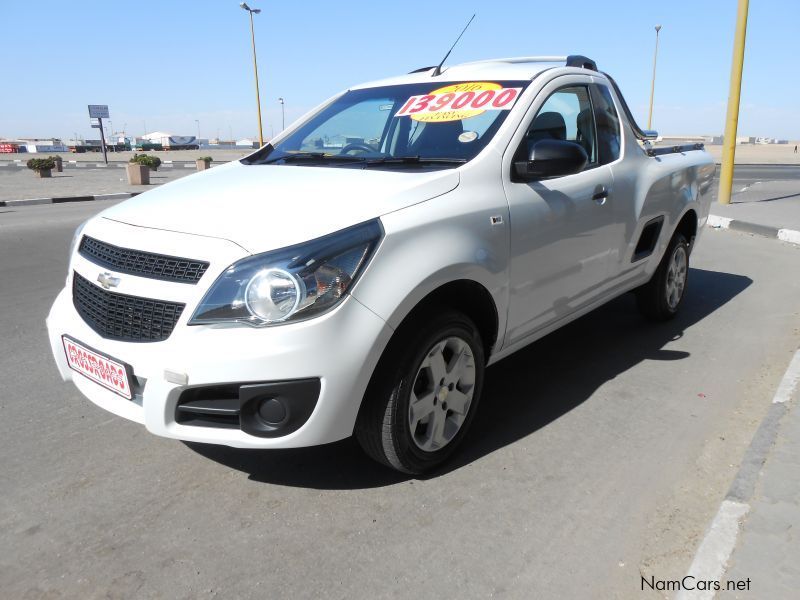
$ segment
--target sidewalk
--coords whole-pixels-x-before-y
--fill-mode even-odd
[[[778,387],[766,415],[761,422],[738,468],[737,475],[698,547],[692,563],[675,596],[675,600],[707,600],[748,599],[791,600],[798,597],[800,587],[800,455],[800,350],[796,350]]]
[[[716,189],[718,185],[715,181],[715,191],[711,208],[711,214],[728,219],[749,223],[763,227],[800,231],[800,180],[777,180],[775,181],[760,181],[745,186],[734,183],[734,187],[731,204],[727,205],[720,205],[716,200]]]
[[[800,390],[795,388],[793,397],[785,402],[785,411],[779,422],[779,428],[772,447],[768,452],[750,502],[750,510],[744,521],[737,545],[730,560],[726,575],[726,580],[751,580],[750,591],[721,592],[716,595],[721,599],[756,599],[789,600],[800,596],[800,405]]]

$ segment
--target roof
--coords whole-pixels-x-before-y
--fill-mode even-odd
[[[355,86],[351,89],[357,89],[382,86],[439,81],[445,82],[449,81],[490,80],[529,80],[543,71],[554,68],[561,68],[578,71],[578,67],[566,66],[575,63],[572,59],[586,57],[548,56],[531,56],[529,57],[519,57],[499,58],[463,63],[444,68],[441,74],[433,78],[432,73],[435,67],[419,70],[408,74],[375,81]],[[593,70],[593,74],[598,74]]]

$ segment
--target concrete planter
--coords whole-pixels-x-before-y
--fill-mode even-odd
[[[129,163],[126,165],[126,169],[129,185],[150,185],[150,170],[147,166],[135,163]]]
[[[51,169],[39,169],[41,170],[36,170],[34,171],[35,175],[39,178],[51,178]]]
[[[198,159],[197,161],[196,159],[196,167],[197,171],[201,171],[209,169],[211,166],[211,161],[206,161]]]

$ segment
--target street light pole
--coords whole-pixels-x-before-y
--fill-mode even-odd
[[[285,128],[285,102],[283,97],[281,97],[277,100],[279,101],[281,105],[282,121],[282,132]]]
[[[199,144],[200,136],[200,129],[199,120],[195,118],[195,122],[197,126],[197,140]]]
[[[656,36],[655,51],[653,65],[653,73],[651,83],[651,89],[649,111],[647,130],[652,129],[653,101],[654,103],[654,91],[656,72],[657,57],[659,40],[659,33],[662,27],[661,25],[655,25]]]
[[[723,144],[723,151],[718,198],[720,204],[729,204],[731,200],[732,182],[734,170],[735,154],[743,67],[749,4],[749,0],[739,0],[738,5],[730,83],[729,95]]]
[[[257,106],[258,123],[260,147],[264,145],[263,136],[261,112],[259,84],[255,43],[254,30],[253,14],[258,14],[262,11],[259,9],[251,9],[246,2],[240,3],[240,7],[248,12],[250,17],[251,39],[253,55]]]

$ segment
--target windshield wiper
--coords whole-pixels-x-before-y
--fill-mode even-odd
[[[304,162],[308,161],[331,162],[365,162],[364,157],[345,155],[341,155],[327,154],[323,152],[303,152],[287,154],[274,158],[269,158],[257,164],[269,164],[279,162]]]
[[[420,164],[463,164],[468,161],[463,158],[437,157],[422,157],[418,155],[414,156],[401,156],[395,157],[391,156],[374,159],[366,159],[365,166]]]

